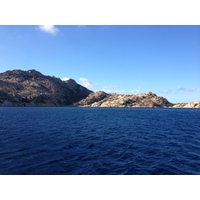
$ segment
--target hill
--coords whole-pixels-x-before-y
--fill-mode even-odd
[[[3,106],[63,106],[70,105],[83,99],[87,97],[92,92],[86,88],[76,83],[74,80],[70,79],[66,81],[62,81],[62,80],[53,76],[46,76],[35,70],[21,71],[23,70],[13,70],[11,71],[7,71],[3,73],[0,73],[0,105]]]
[[[159,107],[171,107],[173,104],[170,103],[166,98],[160,97],[155,94],[151,92],[150,92],[143,94],[134,95],[122,94],[118,94],[114,93],[108,94],[104,92],[98,91],[100,92],[92,93],[87,97],[79,102],[75,103],[74,105],[82,106],[97,107],[148,107],[152,108]]]
[[[123,94],[109,93],[109,94],[102,91],[96,92],[91,91],[75,82],[72,78],[66,81],[63,81],[59,78],[52,76],[46,76],[35,70],[21,71],[23,70],[13,70],[11,71],[7,71],[3,73],[0,73],[0,106],[66,106],[70,105],[75,106],[100,107],[148,107],[152,108],[161,107],[200,107],[200,103],[180,104],[174,105],[165,98],[157,95],[151,92],[135,95]]]

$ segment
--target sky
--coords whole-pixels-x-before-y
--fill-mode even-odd
[[[46,26],[22,25],[12,26],[0,25],[0,73],[10,70],[17,69],[25,70],[34,69],[39,71],[45,75],[55,76],[64,80],[68,78],[72,78],[78,83],[94,91],[102,90],[109,93],[111,92],[123,94],[136,94],[145,93],[150,91],[158,95],[166,98],[172,103],[196,101],[200,101],[200,81],[199,77],[200,71],[200,26],[184,25],[185,26],[149,25],[150,26],[124,25],[98,25],[94,26],[76,25],[55,26],[51,25]]]
[[[197,77],[200,69],[200,26],[60,26],[40,27],[34,25],[41,24],[96,25],[117,25],[121,24],[140,25],[200,25],[199,0],[169,0],[165,1],[155,0],[145,0],[135,1],[125,0],[121,1],[111,0],[107,1],[77,0],[73,1],[55,0],[47,1],[36,0],[32,1],[18,0],[1,1],[0,14],[0,73],[7,70],[18,69],[26,70],[35,69],[46,75],[54,75],[61,78],[72,78],[94,90],[101,90],[135,94],[151,91],[166,98],[172,102],[186,102],[200,100],[200,82]],[[67,184],[69,189],[67,195],[72,197],[76,196],[82,198],[86,193],[88,199],[94,199],[92,194],[97,192],[100,200],[109,196],[118,199],[125,196],[127,200],[133,197],[158,199],[162,198],[159,194],[165,193],[166,199],[183,197],[183,199],[199,196],[197,187],[198,179],[184,177],[184,181],[177,176],[157,180],[153,177],[143,178],[134,176],[134,181],[128,177],[120,177],[116,180],[109,177],[99,178],[74,180],[74,177],[67,177],[67,181],[60,176],[52,181],[39,177],[39,181],[34,179],[22,180],[22,176],[9,182],[5,178],[1,197],[11,195],[14,199],[22,187],[29,191],[19,195],[21,199],[27,199],[27,194],[31,194],[37,198],[42,196],[51,198],[58,195],[66,196],[62,186]],[[32,26],[2,26],[15,24]],[[154,189],[159,188],[160,193],[155,195]],[[95,192],[88,195],[88,188]],[[108,192],[105,182],[110,183]],[[136,189],[131,193],[130,185]],[[10,188],[17,192],[10,193]],[[81,192],[77,193],[78,188]]]

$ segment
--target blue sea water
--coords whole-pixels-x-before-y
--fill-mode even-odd
[[[43,175],[61,175],[65,174],[73,175],[80,174],[84,175],[91,174],[107,175],[112,174],[146,175],[177,174],[200,174],[200,109],[169,109],[103,108],[56,107],[0,107],[0,174],[29,175],[36,174]]]

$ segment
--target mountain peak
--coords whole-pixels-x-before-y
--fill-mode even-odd
[[[64,81],[68,87],[69,88],[73,90],[77,88],[78,85],[76,81],[72,79],[67,79],[69,80],[64,80]]]
[[[44,75],[37,71],[33,69],[25,71],[21,70],[17,70],[7,71],[3,73],[0,73],[0,106],[4,106],[8,105],[13,106],[62,106],[70,105],[85,98],[92,92],[86,88],[78,84],[73,80],[71,79],[65,82],[58,78]]]
[[[29,74],[36,75],[41,75],[39,76],[43,75],[38,71],[34,69],[30,69],[30,70],[24,72],[28,72]]]

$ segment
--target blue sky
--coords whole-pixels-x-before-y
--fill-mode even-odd
[[[61,78],[71,78],[83,85],[94,91],[103,90],[106,92],[112,92],[130,94],[137,94],[151,91],[160,96],[166,97],[170,101],[174,103],[181,102],[200,101],[200,81],[199,77],[200,71],[200,26],[130,26],[97,26],[0,26],[0,73],[7,70],[20,69],[24,70],[35,69],[46,75],[55,76]]]

